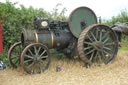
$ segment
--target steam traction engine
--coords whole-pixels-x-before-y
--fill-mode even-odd
[[[49,49],[54,48],[59,52],[63,53],[68,56],[80,56],[80,58],[85,64],[89,64],[90,65],[94,63],[102,64],[103,63],[107,64],[108,63],[113,60],[117,53],[118,49],[118,41],[116,36],[112,29],[105,25],[99,24],[97,24],[97,18],[94,12],[90,9],[86,7],[80,7],[76,9],[71,13],[67,22],[57,21],[49,21],[48,19],[44,18],[35,17],[34,20],[34,30],[30,29],[24,28],[21,34],[21,42],[16,43],[9,49],[8,56],[9,61],[11,66],[13,67],[17,67],[17,64],[20,63],[21,65],[27,73],[33,74],[40,73],[46,70],[48,67],[50,63],[50,58]]]

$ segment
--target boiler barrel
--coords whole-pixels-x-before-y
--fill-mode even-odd
[[[68,45],[72,37],[71,33],[69,31],[59,30],[60,31],[52,30],[42,30],[38,32],[34,30],[29,31],[31,30],[26,30],[22,32],[21,39],[23,45],[26,46],[31,43],[40,43],[45,45],[49,47],[47,48],[66,48]]]

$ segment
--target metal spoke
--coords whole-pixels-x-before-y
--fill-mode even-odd
[[[45,49],[40,56],[41,57],[46,51]]]
[[[24,55],[27,57],[33,59],[33,57],[28,55]]]
[[[102,38],[102,41],[109,33],[109,31],[107,31]]]
[[[34,65],[34,62],[31,63],[31,64],[27,66],[29,68]]]
[[[16,56],[12,57],[10,58],[13,59],[17,58],[17,56]]]
[[[84,48],[84,51],[88,49],[93,48],[91,47],[87,46],[89,47]]]
[[[105,56],[103,52],[103,50],[101,53],[103,57],[103,60]]]
[[[98,57],[101,64],[102,62],[102,58],[100,57],[102,57],[98,51],[99,56]]]
[[[113,56],[111,54],[104,50],[104,54],[105,53],[108,55]]]
[[[35,68],[36,72],[34,73],[40,73],[40,67],[38,62],[36,65],[36,70]]]
[[[44,62],[43,60],[41,61],[40,62],[41,68],[41,72],[45,71],[44,70],[44,65],[45,67]],[[42,63],[41,64],[41,62],[42,62]]]
[[[97,27],[96,34],[96,38],[98,38],[98,33],[99,29]]]
[[[94,51],[96,50],[94,49],[92,49],[92,50],[85,54],[85,56],[89,54]]]
[[[91,55],[90,59],[88,60],[91,62],[94,56],[94,51]]]
[[[47,56],[42,56],[41,59],[49,57]]]
[[[97,40],[96,38],[91,31],[90,32],[90,33],[95,40],[96,42]]]
[[[16,59],[16,62],[14,64],[18,63],[19,59]]]
[[[34,55],[30,49],[28,49],[29,52],[33,57]]]
[[[37,53],[38,54],[39,54],[41,47],[39,47]]]
[[[93,44],[89,42],[85,42],[84,40],[84,44],[92,45]]]
[[[38,64],[39,64],[40,74],[42,71],[42,69],[40,61]]]
[[[40,61],[38,64],[38,65],[40,73],[42,72],[42,65]]]
[[[47,58],[46,60],[42,60],[40,61],[42,64],[47,64],[48,60],[47,62]],[[45,66],[46,65],[44,65],[44,66]]]
[[[24,64],[25,63],[32,61],[32,59],[28,59],[30,60],[24,60]]]
[[[34,45],[35,54],[37,55],[38,54],[37,51],[36,47]]]
[[[109,36],[103,43],[105,44],[109,39]]]
[[[34,67],[33,65],[31,69],[32,73],[34,73]]]
[[[115,43],[113,42],[109,43],[104,44],[107,46],[115,45]]]
[[[92,43],[93,41],[87,33],[88,38]]]
[[[96,64],[96,60],[98,53],[98,51],[97,51],[95,56],[94,59],[94,60]]]
[[[102,47],[107,50],[112,51],[111,49],[107,47]]]
[[[101,29],[100,36],[100,41],[102,41],[102,31]]]

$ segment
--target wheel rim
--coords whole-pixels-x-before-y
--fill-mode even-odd
[[[9,50],[8,53],[8,59],[10,66],[15,67],[13,68],[17,68],[20,64],[20,56],[22,51],[22,47],[21,42],[16,42],[18,43],[13,44]]]
[[[48,67],[50,63],[50,55],[47,47],[41,44],[37,43],[33,43],[33,44],[28,45],[23,51],[21,55],[21,64],[24,69],[27,73],[33,74],[37,74],[45,71]]]
[[[117,38],[115,34],[108,26],[102,25],[94,25],[87,27],[81,34],[81,35],[78,41],[78,50],[80,51],[79,53],[82,58],[80,58],[84,60],[83,56],[84,57],[86,57],[86,62],[91,63],[91,64],[94,63],[100,64],[104,63],[106,64],[113,60],[116,55],[118,51],[118,43]]]

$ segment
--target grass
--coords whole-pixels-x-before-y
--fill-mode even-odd
[[[93,66],[87,69],[88,68],[83,67],[83,63],[77,60],[71,60],[67,59],[59,60],[55,57],[52,57],[52,61],[48,70],[41,74],[33,75],[29,75],[23,71],[24,70],[20,67],[16,69],[12,69],[0,70],[0,85],[43,85],[41,84],[46,85],[86,85],[84,84],[89,85],[127,85],[128,83],[128,58],[127,60],[128,55],[128,51],[121,51],[123,52],[119,52],[117,57],[115,58],[114,62],[110,63],[107,65],[101,65],[100,67],[96,66],[98,67]],[[58,65],[62,65],[64,66],[64,70],[60,72],[56,72],[56,66]]]
[[[128,51],[128,40],[122,40],[121,44],[121,48],[119,48],[119,51]]]

